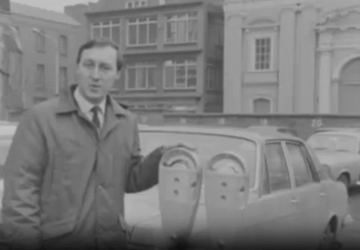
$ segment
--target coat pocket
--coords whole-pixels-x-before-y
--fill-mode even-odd
[[[44,240],[48,240],[66,235],[72,233],[75,227],[76,221],[76,217],[74,216],[62,220],[48,223],[43,225],[42,228],[42,239]]]

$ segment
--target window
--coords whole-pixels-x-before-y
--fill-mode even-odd
[[[207,89],[212,90],[220,90],[222,86],[222,69],[221,65],[213,64],[207,64],[206,73],[206,79]]]
[[[270,36],[265,38],[256,38],[255,41],[255,66],[254,70],[270,70],[271,68],[271,40]]]
[[[166,23],[165,42],[170,44],[179,43],[189,43],[197,41],[197,26],[198,24],[197,19],[196,12],[192,12],[190,13],[186,13],[170,15],[166,15]]]
[[[138,63],[128,64],[126,72],[126,86],[127,90],[138,90],[155,89],[155,78],[156,64],[148,62],[144,63]]]
[[[35,85],[44,87],[45,85],[45,65],[41,64],[38,64],[36,67],[36,68]]]
[[[65,35],[61,35],[59,38],[59,51],[60,55],[62,55],[66,57],[67,56],[68,44],[67,37]]]
[[[107,21],[92,23],[91,26],[91,37],[93,38],[100,37],[104,37],[109,39],[119,45],[120,43],[120,20],[118,19],[114,19],[112,20]]]
[[[197,66],[195,60],[169,60],[165,62],[165,89],[191,89],[196,88],[197,84]]]
[[[307,184],[312,182],[312,177],[306,157],[305,155],[304,157],[303,151],[300,144],[288,143],[286,143],[289,153],[289,160],[294,172],[295,182],[297,187],[300,187]]]
[[[270,143],[265,145],[265,157],[267,177],[267,185],[269,189],[268,192],[273,192],[287,189],[291,189],[291,184],[290,177],[282,147],[280,143]]]
[[[126,2],[126,8],[128,9],[135,8],[146,7],[147,5],[147,0],[141,0],[135,1],[137,0],[132,0],[134,1],[130,1]]]
[[[253,101],[253,113],[258,114],[267,114],[272,112],[271,102],[269,99],[262,97],[258,97],[260,98],[255,98]]]
[[[67,87],[68,85],[67,72],[67,68],[65,67],[60,67],[59,72],[59,88],[62,89]]]
[[[152,45],[156,44],[157,36],[157,16],[150,16],[148,17],[132,18],[128,19],[128,34],[127,45],[130,46],[148,45]]]
[[[46,41],[46,37],[44,35],[37,33],[36,34],[36,51],[39,52],[45,52]]]

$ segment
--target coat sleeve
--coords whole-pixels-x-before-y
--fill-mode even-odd
[[[124,190],[128,193],[140,192],[144,190],[148,189],[152,187],[158,183],[159,167],[159,163],[161,158],[163,154],[163,147],[161,146],[155,149],[146,156],[142,156],[140,147],[139,138],[139,134],[138,129],[136,123],[133,130],[133,146],[129,166],[126,190]]]
[[[4,195],[2,203],[2,216],[4,229],[5,239],[12,249],[40,249],[40,217],[39,213],[40,207],[40,188],[42,181],[42,177],[43,169],[47,160],[46,155],[45,139],[39,125],[39,119],[33,111],[29,111],[20,122],[15,133],[4,168]]]

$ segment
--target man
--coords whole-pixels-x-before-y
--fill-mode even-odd
[[[77,75],[78,83],[54,98],[37,105],[25,114],[18,126],[4,169],[4,193],[2,217],[9,244],[15,249],[126,249],[127,237],[127,230],[124,218],[124,192],[136,192],[150,188],[158,182],[158,164],[164,148],[160,147],[144,158],[140,156],[138,132],[134,115],[113,100],[108,94],[114,83],[120,77],[121,63],[118,47],[107,39],[90,40],[79,48],[77,62]]]

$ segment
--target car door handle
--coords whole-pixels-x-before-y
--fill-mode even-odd
[[[323,197],[327,194],[322,192],[321,192],[319,195],[322,197]]]

